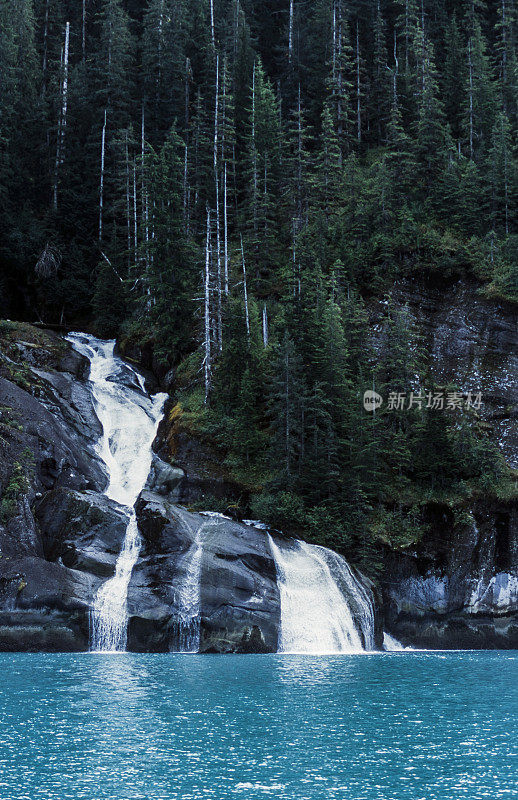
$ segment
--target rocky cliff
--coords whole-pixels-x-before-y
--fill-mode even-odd
[[[439,506],[429,510],[431,533],[411,551],[386,553],[383,587],[385,622],[387,629],[405,644],[424,648],[467,649],[518,648],[518,511],[517,504],[480,499],[471,507],[472,521],[457,527],[450,509]]]
[[[100,493],[107,482],[103,467],[95,452],[95,443],[101,431],[85,381],[88,363],[57,336],[25,326],[3,325],[0,370],[0,474],[2,489],[0,538],[0,650],[84,650],[88,640],[88,608],[96,582],[95,573],[75,568],[71,552],[96,535],[88,528],[94,517],[99,528],[104,514],[114,515],[112,510],[94,506],[102,503]],[[63,508],[59,509],[62,529],[54,519],[49,533],[39,524],[40,506],[44,519],[49,494],[66,498],[70,512],[70,529]],[[79,538],[73,540],[74,525]]]
[[[198,601],[201,626],[200,652],[276,652],[280,614],[279,592],[277,588],[275,566],[264,531],[220,517],[191,513],[179,506],[172,505],[169,500],[150,491],[143,491],[137,505],[137,516],[144,546],[130,586],[129,603],[131,618],[129,632],[129,648],[139,650],[148,648],[151,640],[155,650],[178,650],[178,636],[182,615],[182,590],[189,580],[194,548],[201,547],[198,571],[200,594]]]
[[[386,628],[405,644],[429,648],[514,648],[518,646],[518,502],[512,497],[502,499],[481,496],[467,499],[455,507],[431,503],[426,512],[429,525],[429,534],[414,547],[401,552],[386,551],[382,582]],[[518,466],[518,318],[516,306],[484,297],[476,284],[460,281],[453,284],[440,286],[414,282],[403,282],[395,288],[394,299],[398,304],[407,306],[418,330],[429,364],[431,376],[439,386],[456,385],[461,392],[482,393],[482,404],[478,414],[479,421],[498,445],[511,469]]]
[[[84,650],[88,644],[88,611],[100,583],[112,575],[125,531],[124,511],[102,494],[108,480],[95,446],[101,432],[87,380],[88,362],[58,336],[26,325],[3,323],[0,333],[0,650]],[[168,464],[170,425],[162,425],[147,485],[136,506],[143,547],[129,587],[129,648],[140,652],[177,650],[183,615],[181,593],[197,543],[202,542],[199,571],[201,591],[199,596],[200,648],[201,652],[272,652],[278,648],[280,604],[273,559],[264,531],[229,519],[190,512],[184,505],[207,494],[229,496],[240,488],[227,485],[201,444],[187,440],[183,432],[175,444],[180,463]],[[383,614],[386,628],[406,645],[426,647],[517,647],[518,639],[518,512],[515,498],[469,497],[460,509],[436,502],[426,507],[429,534],[416,544],[398,552],[384,546],[384,568],[379,583],[377,628]],[[461,283],[441,288],[410,283],[396,287],[397,302],[408,306],[424,341],[433,377],[440,384],[456,383],[462,391],[482,391],[480,419],[500,446],[509,465],[517,466],[518,339],[515,308],[483,298],[475,286]],[[135,381],[130,370],[116,379]],[[144,365],[153,368],[152,355],[146,353]],[[374,330],[378,311],[371,307]]]
[[[383,570],[379,579],[386,628],[407,645],[427,647],[517,647],[518,538],[516,493],[504,497],[486,496],[480,494],[443,503],[431,502],[423,507],[427,533],[423,540],[403,550],[394,550],[379,544],[383,554]],[[436,386],[481,395],[482,403],[472,420],[498,445],[510,470],[518,468],[518,318],[516,305],[487,297],[477,282],[465,280],[440,283],[433,281],[404,280],[394,287],[391,298],[396,305],[407,308],[418,335],[421,348],[428,364],[430,381]],[[205,441],[195,438],[171,413],[161,429],[162,455],[170,454],[185,473],[180,490],[181,496],[191,501],[210,496],[217,501],[221,496],[234,503],[246,495],[246,487],[236,487],[226,480],[216,456]],[[372,301],[368,307],[374,342],[379,339],[386,307],[384,302]]]
[[[88,361],[55,334],[13,324],[3,329],[0,387],[0,447],[2,498],[0,530],[0,650],[85,650],[89,640],[89,610],[99,586],[114,574],[128,520],[124,508],[103,494],[108,479],[96,449],[100,429],[88,380]],[[182,647],[181,632],[194,610],[185,608],[185,596],[194,591],[195,622],[199,629],[199,652],[276,652],[279,638],[280,601],[275,564],[265,531],[218,515],[192,513],[177,504],[186,474],[154,456],[146,487],[137,501],[136,512],[143,545],[128,588],[128,648],[137,651],[175,651]],[[123,367],[114,379],[122,385],[136,381],[133,371]]]

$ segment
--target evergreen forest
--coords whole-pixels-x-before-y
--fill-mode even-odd
[[[0,316],[117,338],[121,352],[152,351],[155,369],[171,390],[168,425],[209,447],[233,493],[211,500],[214,509],[261,519],[278,528],[338,550],[374,576],[379,566],[380,543],[404,548],[426,535],[430,505],[446,502],[462,525],[467,502],[480,494],[507,497],[514,492],[513,476],[473,407],[436,408],[426,401],[427,393],[459,391],[457,386],[435,386],[430,358],[407,306],[396,299],[397,287],[410,280],[441,288],[465,280],[483,296],[507,304],[518,303],[517,150],[518,86],[518,8],[513,0],[84,0],[0,0]],[[424,402],[389,408],[387,397],[414,391]],[[375,414],[363,406],[364,392],[374,390],[385,399]]]

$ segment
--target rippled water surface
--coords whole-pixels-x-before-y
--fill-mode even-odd
[[[516,733],[518,654],[493,652],[463,653],[407,653],[322,656],[217,656],[105,654],[54,655],[0,654],[0,800],[222,800],[243,798],[381,800],[493,800],[518,796],[517,738]]]

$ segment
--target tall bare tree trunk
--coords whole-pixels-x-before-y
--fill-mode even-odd
[[[397,55],[397,34],[394,29],[394,62],[395,64],[393,72],[393,103],[395,110],[398,106],[397,83],[399,68],[399,63]]]
[[[356,28],[356,68],[357,112],[357,139],[360,144],[361,141],[361,92],[360,69],[360,60],[359,37],[359,22],[357,19]]]
[[[145,248],[145,271],[147,279],[149,271],[149,216],[148,199],[145,178],[145,115],[144,104],[142,104],[141,121],[141,180],[142,184],[141,189],[142,193],[141,206],[143,221]],[[147,289],[149,295],[149,285]]]
[[[83,63],[85,63],[86,57],[86,0],[82,0],[82,57]]]
[[[43,46],[42,69],[43,78],[42,89],[42,94],[44,97],[46,90],[46,77],[47,69],[48,47],[48,34],[49,12],[49,4],[50,0],[46,0],[44,20],[43,35]]]
[[[210,15],[211,35],[211,39],[213,48],[215,48],[215,37],[214,14],[214,0],[210,0]]]
[[[161,0],[160,7],[158,25],[158,29],[157,56],[158,64],[156,85],[157,93],[157,101],[159,96],[160,87],[162,80],[162,50],[163,28],[164,6],[164,0]]]
[[[294,13],[294,0],[290,0],[289,17],[289,31],[288,54],[288,59],[291,64],[293,56],[293,35]]]
[[[211,371],[212,367],[211,358],[211,341],[210,318],[210,227],[211,223],[210,218],[210,210],[207,205],[206,240],[205,257],[204,292],[204,368],[205,390],[205,404],[209,396],[211,385]]]
[[[64,159],[65,136],[67,117],[68,82],[69,46],[70,24],[67,20],[65,31],[65,40],[63,53],[62,70],[62,93],[61,111],[58,128],[58,134],[57,139],[53,199],[54,210],[57,210],[58,202],[59,172]]]
[[[247,337],[250,338],[250,328],[249,315],[248,300],[247,285],[246,268],[244,250],[243,239],[241,234],[241,249],[242,259],[243,281],[244,296],[245,312],[245,318],[247,334]]]
[[[136,161],[134,156],[133,161],[133,213],[134,235],[134,258],[135,264],[137,263],[138,253],[138,220],[137,197],[137,180]]]
[[[130,192],[129,162],[128,133],[128,131],[126,131],[126,195],[126,220],[128,244],[128,270],[129,270],[131,259],[131,215]]]
[[[219,53],[216,57],[215,109],[214,122],[213,161],[216,202],[216,248],[217,270],[217,332],[219,349],[222,350],[222,292],[221,269],[220,216],[219,185],[218,152],[219,124]]]
[[[98,234],[99,242],[102,242],[103,224],[103,199],[104,183],[105,161],[105,146],[106,130],[107,112],[105,108],[101,142],[101,168],[100,175],[99,198],[99,230]]]
[[[336,42],[337,38],[336,17],[336,0],[333,3],[332,33],[332,78],[334,83],[336,76]]]
[[[471,38],[468,41],[468,55],[469,77],[469,137],[470,159],[473,160],[474,149],[473,146],[473,68],[472,63]]]
[[[229,268],[228,245],[228,227],[227,204],[227,164],[225,160],[224,169],[224,271],[225,295],[228,296],[229,292]]]
[[[509,234],[509,192],[508,169],[508,151],[504,128],[504,118],[502,115],[502,139],[504,150],[504,183],[505,205],[505,232],[507,237]]]
[[[298,88],[298,102],[297,125],[297,196],[297,209],[298,225],[300,226],[302,218],[302,147],[303,143],[302,139],[303,135],[302,128],[302,118],[301,95],[300,82]]]
[[[190,224],[189,215],[189,205],[188,200],[189,196],[188,173],[189,145],[189,124],[190,118],[189,114],[190,96],[189,88],[190,66],[189,60],[186,56],[185,67],[185,108],[184,115],[185,137],[184,160],[183,191],[183,213],[185,229],[187,234],[189,233]]]
[[[253,70],[252,93],[252,140],[253,162],[253,176],[254,196],[253,207],[254,229],[255,236],[257,239],[257,194],[258,186],[257,163],[256,136],[255,111],[255,79],[256,65],[254,59]]]
[[[266,304],[264,304],[263,307],[262,317],[263,341],[264,348],[268,347],[268,326],[267,311]]]
[[[502,27],[502,80],[503,110],[507,115],[507,24],[506,1],[502,0],[501,5]]]
[[[127,228],[127,263],[129,271],[131,260],[131,217],[130,194],[130,177],[129,156],[128,137],[128,133],[126,130],[125,139],[125,149],[126,183],[126,206]]]

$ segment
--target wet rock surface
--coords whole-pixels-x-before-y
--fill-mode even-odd
[[[101,430],[87,383],[88,362],[53,333],[35,331],[33,341],[10,341],[2,350],[0,384],[0,481],[2,492],[0,524],[0,650],[85,650],[88,643],[88,611],[98,580],[93,571],[81,570],[81,561],[65,557],[72,543],[73,521],[79,519],[106,485],[106,474],[94,447]],[[73,545],[79,553],[92,533],[85,528],[86,513],[80,525],[83,533]],[[70,498],[79,499],[85,491],[83,507],[72,514]],[[29,325],[22,333],[30,335]]]
[[[127,515],[125,509],[102,495],[90,491],[82,493],[60,488],[47,493],[35,508],[35,515],[40,528],[44,533],[42,545],[44,557],[49,561],[56,561],[70,568],[89,573],[98,578],[111,577],[114,573],[116,560],[121,548],[127,524]]]
[[[402,644],[428,648],[452,649],[463,648],[518,648],[518,504],[479,500],[473,508],[473,523],[457,529],[446,509],[437,508],[435,524],[429,536],[411,552],[387,554],[383,585],[383,601],[386,627]]]
[[[24,464],[24,483],[13,502],[3,504],[0,522],[0,650],[85,650],[88,646],[88,612],[100,583],[112,575],[125,530],[125,511],[102,494],[108,479],[95,447],[100,430],[88,381],[88,361],[61,340],[50,335],[51,351],[24,341],[12,343],[0,365],[0,484],[5,501],[18,465]],[[176,467],[166,462],[165,432],[160,435],[147,485],[136,506],[143,547],[130,581],[128,647],[136,651],[168,651],[177,649],[179,624],[183,611],[181,593],[196,547],[201,540],[199,613],[201,652],[273,652],[278,648],[280,604],[274,564],[264,531],[220,517],[191,513],[179,504],[232,492],[198,443],[181,438]],[[377,596],[388,630],[404,644],[429,648],[488,647],[518,647],[518,512],[515,504],[481,499],[471,508],[472,523],[459,526],[446,506],[431,509],[431,534],[411,551],[386,553],[384,576]],[[492,424],[510,464],[516,457],[514,410],[517,376],[513,320],[505,306],[497,307],[477,295],[475,287],[449,287],[450,295],[407,285],[399,289],[427,335],[437,380],[456,380],[462,388],[484,391],[483,415]],[[136,389],[140,383],[130,366],[119,378]],[[376,615],[376,642],[381,638],[381,614]],[[23,453],[31,454],[25,465]]]
[[[472,523],[458,526],[449,507],[431,506],[429,510],[431,531],[411,552],[386,554],[382,585],[386,628],[405,644],[428,648],[518,648],[518,520],[516,503],[481,498],[469,506]],[[518,467],[518,318],[515,305],[483,297],[478,284],[464,281],[439,286],[406,279],[396,286],[393,295],[394,302],[408,307],[420,335],[434,381],[439,385],[455,384],[463,392],[481,393],[482,403],[478,413],[511,468]]]
[[[88,382],[88,361],[59,339],[59,355],[15,341],[9,348],[11,362],[14,354],[23,366],[23,386],[0,375],[0,406],[4,410],[0,454],[4,492],[23,451],[31,454],[21,488],[0,525],[0,650],[83,650],[88,648],[89,610],[99,585],[113,574],[127,524],[126,510],[102,494],[107,478],[95,446],[101,431]],[[265,533],[233,522],[194,514],[172,504],[180,498],[185,473],[154,455],[147,486],[137,505],[143,541],[142,553],[129,585],[129,649],[147,651],[175,650],[181,606],[179,588],[185,580],[196,535],[204,543],[200,565],[200,649],[204,652],[271,652],[276,650],[280,609],[274,562],[268,550]],[[139,390],[141,384],[130,366],[114,378]]]
[[[202,547],[199,569],[200,652],[276,652],[281,608],[274,564],[265,532],[219,517],[209,517],[193,513],[167,502],[155,493],[144,490],[137,504],[137,516],[144,543],[139,561],[132,576],[129,592],[129,608],[130,612],[129,649],[144,649],[143,636],[148,636],[152,628],[155,645],[162,650],[177,650],[177,632],[182,613],[182,591],[189,579],[188,575],[197,541]]]
[[[438,385],[455,384],[464,392],[482,393],[480,416],[491,425],[492,435],[511,467],[518,468],[518,316],[515,304],[483,297],[479,284],[464,281],[438,286],[419,281],[405,280],[398,284],[393,293],[393,300],[399,305],[407,305],[422,339],[423,348],[427,352],[432,376]]]

